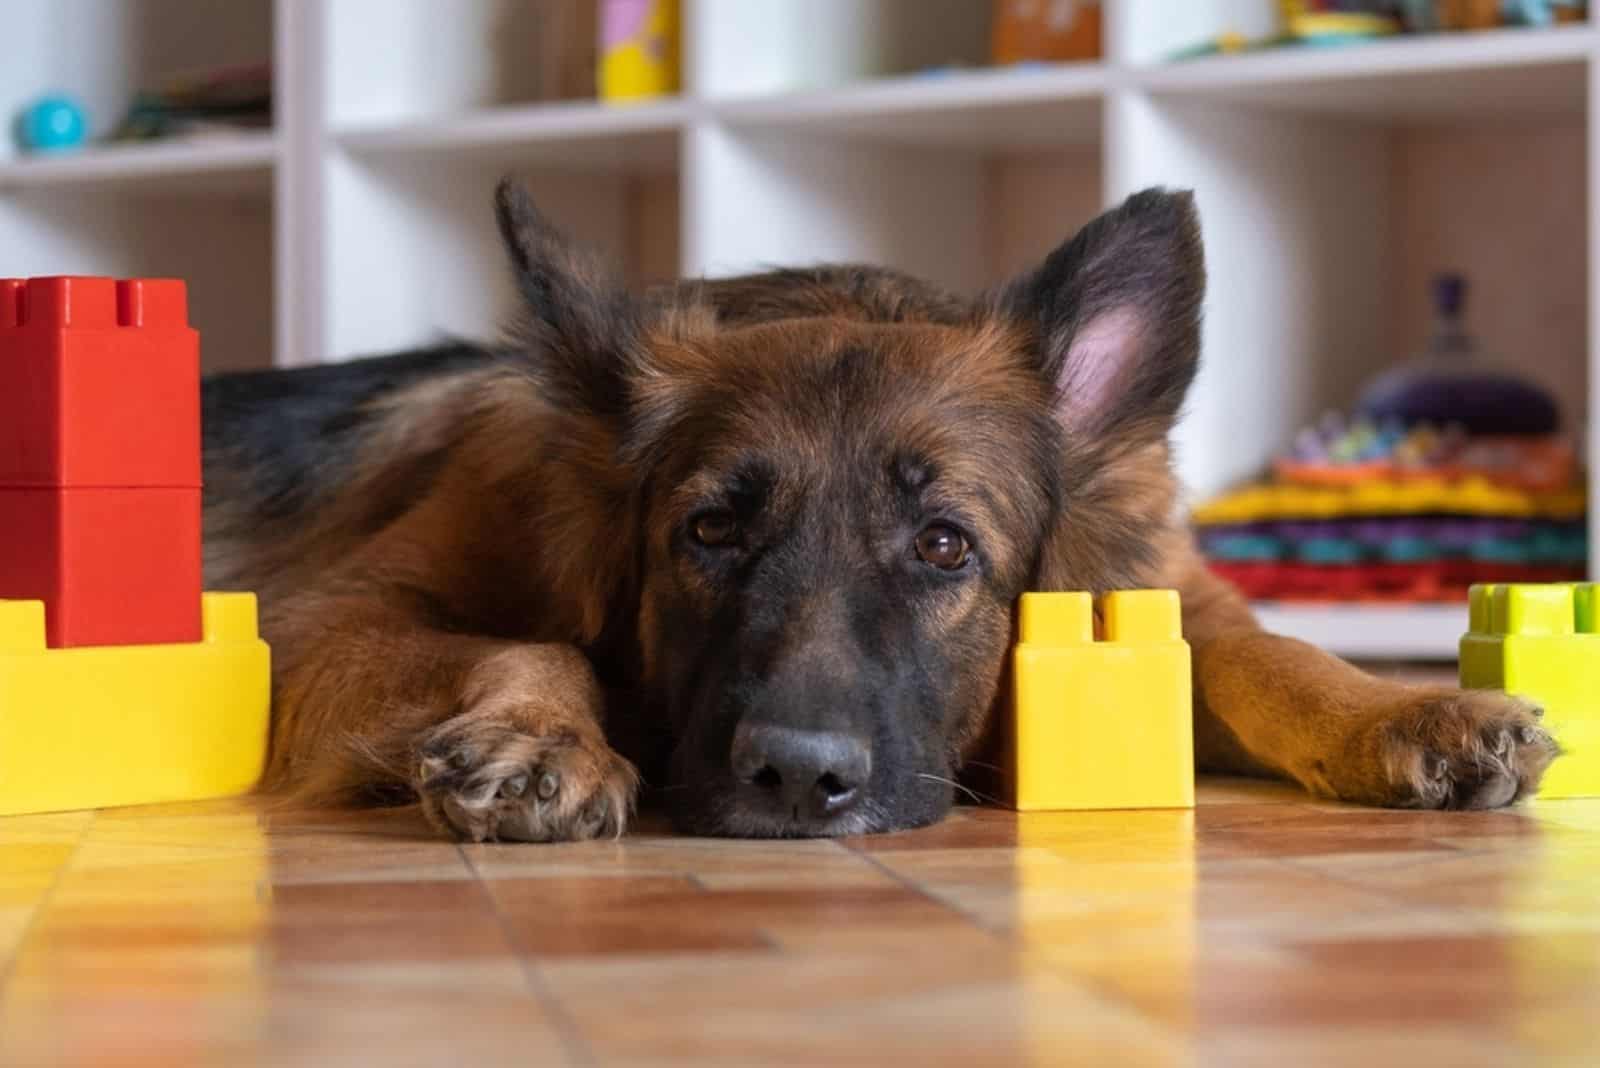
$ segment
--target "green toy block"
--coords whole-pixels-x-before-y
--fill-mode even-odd
[[[1539,798],[1600,797],[1600,623],[1596,617],[1596,584],[1539,585],[1511,584],[1475,585],[1470,592],[1470,629],[1460,642],[1460,683],[1465,688],[1502,690],[1537,702],[1545,708],[1545,726],[1553,733],[1564,752],[1546,772]]]

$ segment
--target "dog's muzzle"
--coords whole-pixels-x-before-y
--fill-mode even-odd
[[[736,730],[730,752],[732,768],[738,783],[738,804],[750,816],[782,822],[794,834],[818,829],[849,811],[865,792],[872,768],[871,748],[866,740],[847,732],[803,729],[779,725],[742,723]]]

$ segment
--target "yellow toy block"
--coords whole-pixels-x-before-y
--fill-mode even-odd
[[[1108,593],[1100,603],[1102,635],[1096,640],[1092,597],[1086,593],[1029,593],[1020,598],[1019,643],[1015,648],[1009,747],[1010,804],[1022,811],[1142,808],[1186,808],[1194,805],[1193,720],[1189,646],[1182,640],[1179,599],[1175,590],[1140,590]]]
[[[1465,688],[1498,689],[1536,701],[1545,708],[1544,724],[1554,735],[1564,751],[1545,774],[1538,796],[1545,799],[1600,796],[1600,627],[1597,623],[1596,584],[1477,584],[1470,589],[1470,630],[1460,641],[1460,683]]]
[[[206,593],[203,599],[203,641],[191,644],[46,648],[43,603],[0,600],[0,815],[103,807],[218,797],[250,790],[261,774],[266,754],[270,697],[270,653],[257,632],[255,597],[251,594]]]

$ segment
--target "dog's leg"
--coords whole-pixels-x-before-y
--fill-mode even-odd
[[[1306,643],[1266,633],[1256,624],[1244,599],[1228,584],[1211,575],[1192,553],[1183,566],[1184,625],[1194,653],[1197,760],[1203,770],[1277,774],[1290,778],[1316,794],[1359,803],[1408,808],[1495,808],[1531,794],[1558,750],[1551,736],[1537,724],[1542,711],[1525,701],[1496,692],[1408,685],[1372,676]]]
[[[267,783],[309,800],[335,800],[402,785],[417,793],[429,818],[442,829],[468,839],[568,840],[620,833],[633,802],[638,777],[630,764],[610,749],[602,729],[602,694],[584,654],[568,645],[515,643],[432,630],[414,623],[406,613],[367,602],[318,600],[285,605],[285,615],[297,621],[274,651],[279,656],[272,760]]]

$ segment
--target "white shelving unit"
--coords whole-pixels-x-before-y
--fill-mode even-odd
[[[1455,658],[1459,641],[1467,627],[1466,605],[1434,604],[1410,605],[1306,605],[1277,603],[1257,605],[1257,614],[1262,625],[1270,630],[1339,651],[1343,656],[1372,660],[1429,660]]]
[[[211,367],[310,364],[456,335],[488,336],[511,304],[488,203],[495,179],[519,171],[554,218],[613,256],[635,282],[839,258],[889,263],[968,290],[987,286],[1024,266],[1107,205],[1151,183],[1195,188],[1203,213],[1211,275],[1204,370],[1180,433],[1182,473],[1198,494],[1250,473],[1321,408],[1346,404],[1365,374],[1421,342],[1427,275],[1446,267],[1470,274],[1474,326],[1560,395],[1569,421],[1586,428],[1594,405],[1600,201],[1592,195],[1600,33],[1590,26],[1504,31],[1171,63],[1164,57],[1201,36],[1206,2],[1108,0],[1105,62],[1023,70],[915,70],[982,60],[988,16],[986,0],[685,0],[686,90],[682,98],[633,106],[537,101],[536,44],[547,0],[11,0],[0,45],[0,118],[48,87],[83,96],[102,130],[142,80],[183,67],[273,59],[278,81],[275,130],[234,140],[100,149],[48,160],[0,155],[0,275],[80,272],[186,276]],[[1461,613],[1431,609],[1272,609],[1278,627],[1351,655],[1452,656]],[[849,79],[850,63],[873,63],[888,76]]]
[[[213,143],[199,142],[156,143],[91,149],[65,157],[34,157],[0,163],[0,192],[88,187],[130,188],[143,184],[155,188],[169,188],[175,183],[184,183],[195,189],[257,186],[268,189],[279,151],[277,139],[270,133],[240,135]]]

